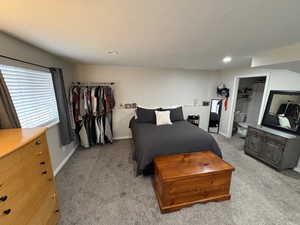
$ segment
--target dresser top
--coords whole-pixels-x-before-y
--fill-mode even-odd
[[[300,137],[292,134],[291,134],[281,131],[270,128],[263,126],[254,126],[250,125],[255,128],[269,133],[275,135],[288,139],[293,139],[298,138]]]
[[[0,158],[1,158],[16,150],[37,138],[47,130],[48,129],[44,127],[40,127],[38,128],[27,128],[7,129],[0,129]]]

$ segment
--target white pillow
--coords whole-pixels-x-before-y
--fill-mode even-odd
[[[156,117],[156,124],[157,126],[162,125],[171,125],[172,123],[170,119],[170,111],[168,110],[166,111],[155,111]]]

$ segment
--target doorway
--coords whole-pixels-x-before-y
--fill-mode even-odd
[[[246,137],[248,126],[251,125],[255,126],[261,124],[262,117],[264,110],[268,89],[269,75],[264,74],[260,75],[239,76],[235,77],[234,85],[233,98],[233,102],[230,113],[229,123],[227,137],[238,136],[242,138]]]

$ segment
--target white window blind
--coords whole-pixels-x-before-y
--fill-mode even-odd
[[[42,126],[46,126],[50,124],[55,123],[59,121],[55,94],[52,79],[51,73],[17,67],[8,66],[4,65],[0,65],[0,69],[5,81],[12,99],[14,105],[22,128],[30,128]]]

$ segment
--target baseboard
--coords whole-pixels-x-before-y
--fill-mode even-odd
[[[54,171],[54,175],[55,177],[64,166],[73,154],[79,145],[77,144],[76,144],[71,151],[59,165]]]
[[[130,139],[133,137],[131,136],[123,136],[119,137],[116,137],[112,138],[115,140],[119,140]]]
[[[298,166],[294,168],[294,170],[300,173],[300,163]]]

